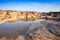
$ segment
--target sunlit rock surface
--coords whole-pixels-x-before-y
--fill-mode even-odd
[[[1,21],[3,19],[5,19],[7,12],[5,11],[0,10],[0,17]]]
[[[7,12],[5,11],[0,10],[0,24],[5,23],[6,22],[5,17],[6,19]]]
[[[18,20],[18,12],[14,11],[7,11],[7,16],[5,20],[9,22],[13,22]]]
[[[29,12],[25,11],[22,12],[21,10],[20,12],[11,10],[0,10],[0,24],[7,22],[14,22],[19,20],[24,21],[30,21],[38,19],[40,19],[40,14],[38,12],[34,12],[28,11]],[[2,22],[2,20],[3,20],[3,21]]]
[[[17,37],[16,40],[25,40],[23,36],[21,35]]]

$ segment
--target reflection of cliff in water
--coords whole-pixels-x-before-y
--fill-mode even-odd
[[[20,37],[20,35],[24,36],[24,38],[26,38],[28,40],[32,40],[36,39],[36,38],[40,40],[40,39],[43,40],[49,40],[47,39],[56,40],[60,40],[60,23],[59,25],[60,22],[51,20],[43,20],[45,21],[39,20],[35,20],[37,21],[24,21],[10,22],[11,23],[7,22],[3,24],[0,24],[0,37],[5,37],[9,39],[10,38],[17,39],[15,38]]]
[[[25,35],[23,34],[27,34],[26,33],[31,25],[31,24],[36,23],[36,24],[40,22],[41,21],[18,21],[14,22],[7,22],[3,24],[0,24],[0,36],[3,35],[4,36],[13,34],[14,35],[17,33],[21,35],[21,34]]]

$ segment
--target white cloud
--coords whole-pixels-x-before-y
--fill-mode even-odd
[[[49,4],[39,3],[33,2],[35,3],[14,3],[10,2],[12,3],[1,4],[0,6],[0,10],[12,10],[25,11],[36,11],[43,12],[56,11],[60,11],[60,5],[53,3],[55,4]]]

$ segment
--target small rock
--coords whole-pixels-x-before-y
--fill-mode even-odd
[[[16,40],[24,40],[24,37],[22,36],[18,36]]]

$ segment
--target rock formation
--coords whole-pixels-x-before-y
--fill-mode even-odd
[[[19,20],[26,21],[30,21],[38,19],[40,19],[40,14],[37,12],[27,11],[29,12],[25,11],[22,12],[21,10],[20,12],[11,10],[0,10],[0,24],[7,22],[14,22]]]

